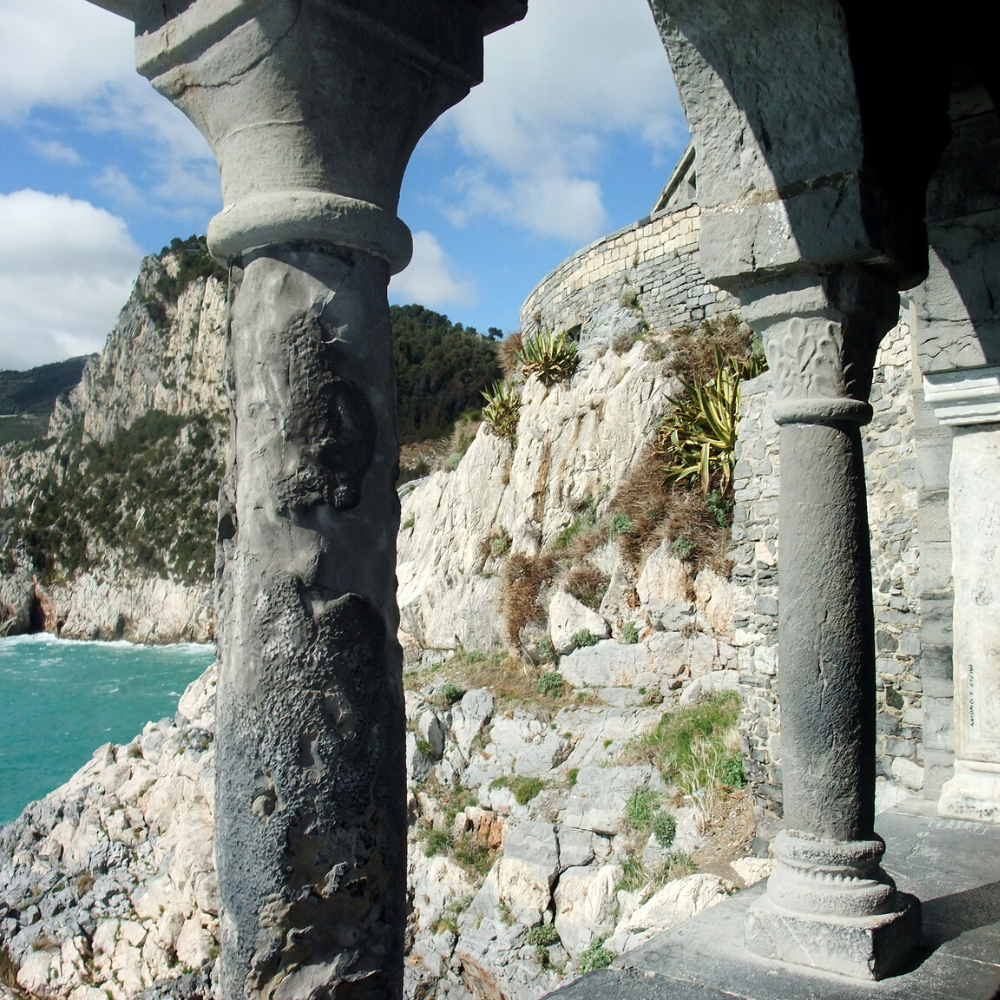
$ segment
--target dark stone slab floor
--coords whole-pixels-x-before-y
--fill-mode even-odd
[[[549,995],[557,1000],[874,1000],[1000,1000],[1000,826],[940,819],[918,804],[881,813],[875,827],[888,844],[884,864],[901,889],[919,896],[923,909],[923,934],[912,963],[902,972],[879,983],[862,982],[760,958],[743,948],[743,915],[764,887],[745,891],[651,941],[646,946],[618,959],[610,969],[591,974]]]

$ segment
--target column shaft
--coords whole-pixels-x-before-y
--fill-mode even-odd
[[[235,268],[230,345],[235,438],[231,450],[227,500],[219,528],[224,556],[220,592],[217,824],[223,943],[217,995],[222,1000],[250,997],[303,998],[316,996],[385,999],[401,995],[406,873],[404,718],[395,600],[395,545],[399,506],[394,487],[397,461],[391,334],[386,296],[387,264],[362,252],[278,247],[249,256]]]
[[[880,864],[885,845],[874,831],[875,753],[875,668],[874,621],[865,481],[860,427],[872,417],[868,398],[876,346],[898,317],[898,295],[877,274],[859,273],[825,277],[799,276],[742,293],[746,318],[763,336],[777,385],[774,417],[781,427],[779,669],[785,828],[774,841],[779,864],[769,880],[766,896],[749,910],[744,934],[748,948],[759,954],[861,978],[879,979],[893,971],[920,938],[919,902],[899,892]]]
[[[785,424],[780,428],[781,471],[780,516],[781,532],[780,664],[779,691],[782,710],[782,759],[785,817],[788,828],[823,839],[847,841],[872,839],[874,816],[875,750],[875,654],[869,541],[860,430],[856,422],[827,424]]]

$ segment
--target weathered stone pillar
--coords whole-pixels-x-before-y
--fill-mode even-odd
[[[907,39],[921,57],[896,75],[884,60],[886,48],[897,41],[867,5],[831,0],[648,0],[671,63],[695,146],[701,219],[700,262],[707,279],[740,297],[748,323],[763,336],[779,392],[776,417],[781,427],[779,670],[783,799],[787,829],[775,841],[780,863],[746,928],[746,945],[764,955],[867,979],[884,977],[919,940],[919,905],[898,893],[879,865],[884,845],[874,832],[875,668],[870,560],[860,433],[871,412],[867,401],[876,346],[898,317],[898,290],[915,286],[927,272],[924,191],[948,132],[944,99],[949,68],[933,57],[933,32],[914,22]],[[921,136],[904,164],[894,152],[912,135]]]
[[[774,842],[780,864],[769,880],[766,896],[750,910],[746,931],[747,947],[763,955],[865,978],[883,978],[919,938],[919,902],[900,893],[880,866],[884,844],[874,831],[875,742],[875,658],[870,551],[860,427],[872,418],[868,399],[876,347],[898,317],[898,295],[892,285],[863,272],[821,278],[804,276],[747,290],[741,296],[747,321],[762,334],[775,379],[782,462],[780,502],[781,564],[779,697],[781,707],[783,792],[786,828]]]
[[[216,812],[222,943],[216,986],[219,1000],[332,998],[384,1000],[401,996],[406,899],[405,733],[395,594],[395,542],[398,524],[393,356],[386,292],[389,276],[409,262],[411,236],[395,214],[402,175],[413,147],[427,127],[481,78],[482,35],[525,14],[524,0],[407,3],[402,0],[138,0],[135,11],[138,69],[189,116],[213,145],[222,175],[225,208],[209,225],[209,247],[231,270],[230,390],[233,408],[230,451],[219,526],[219,655]]]

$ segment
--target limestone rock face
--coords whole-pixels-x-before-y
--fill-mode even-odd
[[[581,366],[571,382],[547,388],[532,377],[524,386],[515,448],[482,427],[455,472],[439,472],[420,482],[404,500],[399,541],[398,569],[401,628],[425,647],[491,648],[506,641],[498,610],[501,560],[507,552],[535,555],[569,525],[582,505],[591,504],[597,516],[605,515],[610,497],[609,486],[623,481],[668,406],[669,381],[662,376],[662,362],[645,360],[642,342],[623,355],[583,348]],[[608,634],[603,624],[598,634]]]
[[[698,873],[668,884],[637,908],[619,926],[612,937],[605,943],[608,949],[620,954],[630,951],[644,944],[657,934],[666,931],[683,921],[724,900],[728,896],[727,883],[715,875]]]
[[[162,259],[147,256],[143,262],[132,293],[99,356],[85,366],[80,385],[70,393],[69,404],[58,406],[50,423],[49,437],[58,437],[80,420],[85,437],[106,443],[119,427],[126,427],[153,409],[181,416],[223,416],[227,411],[223,379],[227,301],[226,285],[214,277],[192,280],[175,298],[158,295],[157,285],[165,278],[176,278],[182,258],[169,253]]]
[[[665,540],[648,558],[636,583],[636,590],[642,604],[652,605],[658,610],[663,605],[687,601],[689,586],[688,575],[682,561],[671,552],[669,540]]]
[[[570,867],[561,875],[555,895],[555,925],[562,943],[571,957],[576,958],[590,946],[597,937],[609,935],[615,928],[616,889],[622,870],[615,864],[601,867]]]
[[[186,970],[209,969],[218,950],[218,902],[214,858],[214,699],[215,667],[189,686],[175,719],[149,725],[128,746],[105,745],[64,785],[25,810],[21,817],[0,829],[0,946],[15,964],[18,987],[30,994],[92,1000],[100,996],[123,1000],[160,981],[174,979]]]
[[[599,615],[565,592],[559,590],[549,602],[549,630],[553,646],[558,654],[569,654],[574,648],[574,637],[583,632],[598,638],[607,638],[610,632],[607,622]]]
[[[142,644],[160,644],[189,641],[208,642],[214,634],[214,601],[210,588],[187,586],[177,581],[123,574],[112,582],[89,573],[84,573],[72,581],[49,586],[38,585],[35,591],[42,605],[44,628],[65,638],[110,640],[121,639]]]
[[[31,614],[34,603],[34,585],[30,575],[25,570],[17,570],[9,577],[0,576],[0,636],[22,634],[30,628]]]
[[[56,404],[44,448],[0,447],[0,538],[4,537],[4,514],[23,519],[25,506],[44,489],[48,477],[64,482],[66,456],[82,443],[106,444],[155,409],[170,417],[204,421],[210,443],[182,432],[175,446],[178,469],[186,469],[193,459],[219,458],[228,421],[223,377],[227,300],[226,284],[216,275],[187,280],[182,270],[186,250],[144,259],[132,293],[100,354],[86,363],[80,384]],[[7,554],[22,568],[11,578],[0,577],[0,635],[24,633],[34,624],[69,638],[125,639],[146,643],[207,640],[214,631],[211,565],[206,565],[197,583],[190,574],[161,577],[155,571],[134,569],[122,555],[117,533],[140,527],[149,512],[124,505],[101,521],[109,528],[103,537],[85,536],[86,561],[29,590],[22,583],[31,570],[28,554],[16,548]],[[185,532],[184,514],[174,524],[177,538]],[[168,496],[150,500],[158,506],[175,502]],[[104,483],[94,483],[91,492],[108,492]]]
[[[705,843],[696,806],[676,807],[655,766],[627,762],[629,741],[656,727],[665,709],[681,702],[687,691],[730,685],[723,642],[717,642],[716,670],[693,679],[685,644],[699,637],[659,631],[633,646],[608,640],[563,658],[564,671],[576,657],[618,647],[643,669],[596,680],[586,704],[568,703],[541,713],[515,707],[482,687],[448,698],[448,657],[429,653],[431,683],[406,693],[408,788],[408,906],[405,998],[415,1000],[536,1000],[578,974],[580,957],[600,939],[616,954],[639,946],[655,934],[724,899],[731,886],[714,875],[696,874],[657,888],[658,882],[623,889],[624,867],[640,859],[649,879],[676,853],[691,855]],[[73,778],[0,831],[0,950],[10,955],[20,990],[70,1000],[152,1000],[190,1000],[204,995],[217,953],[219,904],[214,861],[215,667],[185,691],[174,719],[148,725],[128,746],[103,746]],[[627,822],[628,801],[638,789],[663,803],[677,823],[675,841],[664,849],[651,835],[644,847]],[[745,858],[733,864],[734,877],[747,882],[766,875],[766,865]],[[659,693],[650,705],[639,690]]]

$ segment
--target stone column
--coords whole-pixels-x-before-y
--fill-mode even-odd
[[[953,553],[954,617],[953,637],[955,762],[953,775],[942,787],[937,810],[943,816],[984,822],[1000,822],[1000,569],[1000,366],[934,372],[924,376],[924,392],[941,424],[954,427],[950,473],[949,510]]]
[[[875,741],[875,660],[870,551],[860,427],[873,415],[868,400],[877,345],[899,316],[895,287],[870,274],[858,272],[822,278],[803,276],[742,291],[745,318],[762,336],[775,377],[781,454],[780,655],[779,684],[785,829],[774,841],[779,864],[762,899],[748,912],[746,945],[758,954],[862,978],[881,978],[891,972],[920,937],[919,901],[899,893],[880,865],[884,844],[874,831]]]
[[[398,525],[393,356],[386,292],[389,275],[407,265],[411,247],[409,232],[395,214],[403,169],[421,133],[481,77],[482,34],[524,14],[523,0],[458,5],[440,0],[420,4],[317,0],[138,0],[136,15],[138,69],[193,120],[213,146],[222,172],[224,208],[208,227],[210,249],[231,267],[231,316],[228,374],[232,408],[230,453],[220,512],[216,819],[222,946],[215,991],[219,1000],[245,998],[387,1000],[401,996],[406,900],[405,730],[395,594],[395,544]]]

